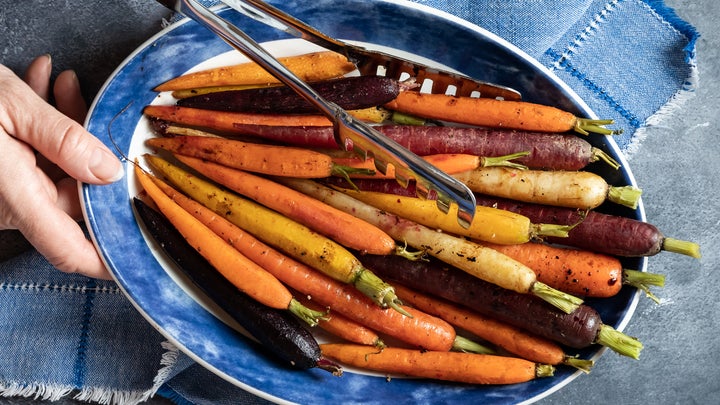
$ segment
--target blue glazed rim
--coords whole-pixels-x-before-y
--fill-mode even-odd
[[[80,185],[85,217],[93,240],[116,281],[139,312],[171,342],[195,360],[226,380],[268,400],[280,403],[448,403],[458,401],[501,404],[534,402],[563,387],[582,373],[566,367],[559,367],[554,377],[508,386],[478,386],[395,378],[388,382],[385,378],[347,372],[340,379],[320,370],[299,371],[284,369],[268,356],[259,353],[257,345],[210,313],[169,274],[157,248],[147,241],[132,208],[128,179],[108,186]],[[405,1],[322,0],[313,2],[284,2],[278,6],[332,36],[395,48],[433,60],[480,79],[510,86],[521,91],[525,100],[555,105],[583,116],[595,117],[594,113],[570,88],[537,62],[512,45],[477,26],[437,10]],[[231,49],[208,31],[186,19],[168,27],[144,43],[120,65],[107,81],[92,104],[86,125],[89,131],[114,148],[108,134],[111,120],[113,141],[124,154],[128,153],[134,129],[142,115],[142,108],[157,97],[152,87],[184,72],[203,61]],[[603,322],[621,331],[627,324],[636,308],[639,292],[625,288],[619,295],[611,299],[586,301],[601,314]],[[625,169],[615,172],[599,164],[591,167],[613,184],[637,184],[615,142],[607,137],[592,137],[591,142],[621,162]],[[260,43],[288,38],[285,34],[240,16],[228,9],[219,9],[222,14]],[[605,205],[599,210],[646,220],[641,204],[635,211]],[[598,346],[572,353],[597,360],[606,350]],[[624,267],[646,270],[647,259],[625,259]]]

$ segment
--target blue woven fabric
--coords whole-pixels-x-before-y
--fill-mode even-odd
[[[5,345],[0,354],[0,394],[55,399],[74,391],[79,398],[106,403],[128,404],[139,402],[157,393],[181,404],[263,403],[259,399],[227,383],[195,363],[170,344],[136,312],[115,283],[59,273],[34,251],[0,264],[0,340]],[[471,1],[415,0],[421,4],[437,8],[483,27],[515,44],[553,71],[580,95],[599,116],[615,119],[626,132],[617,141],[629,157],[641,144],[645,126],[655,123],[680,106],[696,86],[694,48],[698,35],[692,26],[681,20],[660,1],[621,0],[609,1],[580,0],[559,2],[552,0],[477,0]]]

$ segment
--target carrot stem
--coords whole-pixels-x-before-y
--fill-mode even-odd
[[[495,354],[494,350],[476,342],[461,336],[456,335],[455,339],[453,343],[452,350],[460,352],[482,354]]]
[[[583,300],[574,296],[552,288],[541,282],[537,281],[532,284],[531,292],[536,295],[567,313],[571,313],[576,309],[578,305],[582,304]]]
[[[547,224],[543,223],[537,224],[531,224],[531,236],[538,237],[568,237],[569,231],[571,231],[574,225],[569,225]]]
[[[662,246],[662,250],[670,252],[682,254],[695,258],[701,258],[700,249],[698,244],[693,242],[680,240],[673,238],[665,237]]]
[[[362,268],[352,283],[358,290],[369,297],[375,302],[384,307],[388,306],[404,315],[412,318],[411,314],[401,307],[402,304],[396,295],[393,287],[383,281],[368,269]]]
[[[288,310],[302,320],[312,327],[317,326],[319,321],[325,319],[327,312],[316,311],[305,306],[294,298],[292,298],[288,306]]]
[[[623,269],[623,284],[637,288],[645,292],[645,295],[657,303],[661,302],[649,289],[649,285],[663,287],[665,283],[665,276],[660,274],[637,271],[638,270]]]
[[[591,150],[591,156],[590,161],[592,162],[600,160],[604,161],[606,163],[616,170],[620,168],[620,164],[608,154],[600,148],[593,147]]]
[[[637,339],[624,334],[620,332],[608,325],[604,324],[600,328],[595,343],[608,347],[620,354],[635,359],[639,359],[640,352],[644,345]]]
[[[608,192],[608,200],[621,205],[634,209],[636,209],[641,195],[643,190],[633,186],[622,186],[620,187],[610,186]]]
[[[593,119],[581,118],[577,118],[574,128],[575,131],[581,134],[586,135],[590,133],[600,134],[605,135],[618,135],[622,133],[622,130],[614,130],[604,127],[604,125],[609,125],[614,123],[614,120],[608,119],[599,120]]]
[[[573,367],[587,374],[589,373],[594,365],[594,361],[587,359],[581,359],[577,357],[573,356],[565,356],[567,357],[563,360],[563,364]]]
[[[528,167],[524,165],[514,162],[512,160],[526,156],[531,153],[527,151],[506,155],[494,157],[481,157],[481,162],[480,167],[502,166],[507,167],[512,167],[517,169],[524,170],[528,169]]]

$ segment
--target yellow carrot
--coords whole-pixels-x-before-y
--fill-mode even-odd
[[[570,227],[547,224],[532,224],[528,217],[508,211],[490,207],[477,206],[474,218],[470,226],[466,228],[460,225],[456,219],[457,206],[452,205],[447,215],[438,210],[435,202],[430,200],[377,192],[342,189],[344,193],[375,207],[434,229],[440,229],[449,233],[468,237],[474,239],[498,244],[509,245],[524,243],[529,241],[533,238],[541,235],[566,236]]]

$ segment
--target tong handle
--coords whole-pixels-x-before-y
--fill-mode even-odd
[[[329,50],[345,55],[352,61],[352,56],[348,53],[347,45],[343,42],[330,37],[316,29],[263,1],[251,0],[222,0],[222,2],[237,11],[255,20],[285,32],[295,37],[300,38]]]

